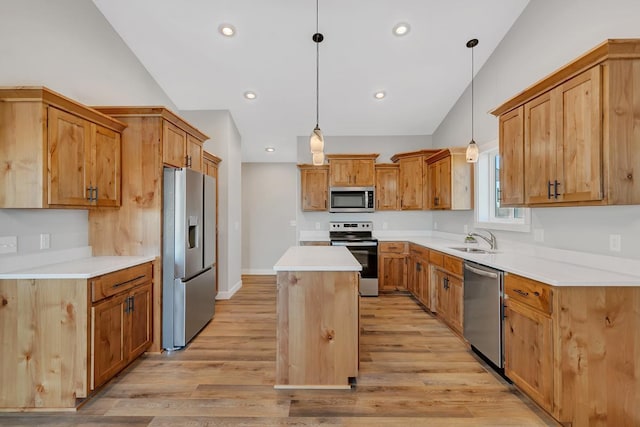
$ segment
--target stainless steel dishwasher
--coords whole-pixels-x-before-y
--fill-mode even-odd
[[[475,350],[480,353],[497,367],[503,369],[503,272],[489,267],[468,261],[464,262],[464,320],[463,335]]]

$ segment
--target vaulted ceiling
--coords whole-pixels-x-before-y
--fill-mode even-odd
[[[311,37],[316,31],[316,0],[93,0],[105,17],[180,110],[230,110],[242,137],[243,161],[295,161],[296,137],[309,135],[316,123],[316,47]],[[479,70],[527,5],[528,0],[319,0],[319,28],[325,39],[320,45],[319,123],[325,135],[431,135],[470,83],[471,75],[471,53],[465,42],[476,37],[481,43],[474,49],[475,71]],[[408,23],[411,30],[404,36],[393,35],[392,28],[400,22]],[[232,24],[236,30],[234,37],[225,37],[218,31],[222,23]],[[252,91],[258,96],[253,101],[243,97],[246,91]],[[378,90],[387,95],[380,101],[373,96]],[[264,147],[275,147],[275,153],[267,153]]]

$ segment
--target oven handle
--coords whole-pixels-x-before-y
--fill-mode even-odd
[[[332,241],[330,246],[343,246],[364,247],[373,247],[377,246],[377,242],[350,242]]]

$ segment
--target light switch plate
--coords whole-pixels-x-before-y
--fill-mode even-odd
[[[50,247],[50,234],[48,233],[42,233],[44,234],[40,234],[40,249],[42,250],[51,248]]]
[[[534,241],[537,242],[543,242],[544,240],[544,229],[534,229]]]
[[[617,234],[613,234],[609,235],[609,250],[615,252],[620,252],[621,250],[621,235]]]
[[[0,254],[17,253],[17,236],[2,236],[0,239]]]

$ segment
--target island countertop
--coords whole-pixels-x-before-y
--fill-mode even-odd
[[[295,246],[289,248],[276,263],[273,267],[274,271],[361,271],[362,267],[345,246]]]

